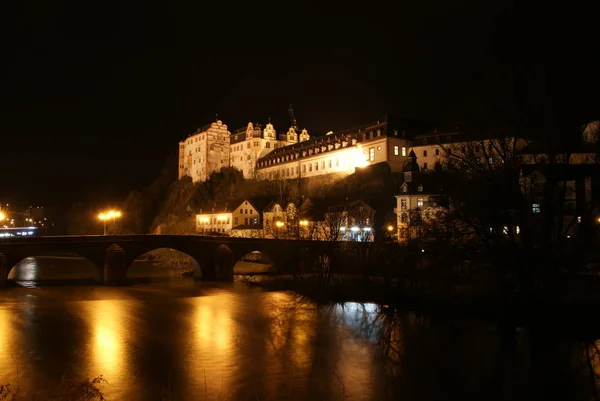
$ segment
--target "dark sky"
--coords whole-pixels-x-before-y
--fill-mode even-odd
[[[222,6],[207,6],[203,1],[175,2],[101,2],[39,0],[0,2],[0,17],[2,53],[0,64],[0,200],[38,204],[69,203],[93,193],[111,200],[124,196],[131,189],[144,187],[157,175],[169,153],[177,150],[177,141],[214,119],[215,113],[232,128],[271,117],[279,130],[284,130],[288,105],[293,104],[299,124],[313,134],[344,128],[375,119],[388,112],[435,121],[503,121],[527,130],[561,132],[568,137],[589,119],[600,118],[598,104],[598,58],[596,12],[569,2],[554,10],[524,2],[429,0],[405,2],[342,2],[335,4],[296,2],[261,3],[249,2],[220,2]]]

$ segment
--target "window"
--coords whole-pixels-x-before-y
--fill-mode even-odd
[[[423,157],[427,157],[427,150],[423,150]]]
[[[369,159],[370,161],[374,161],[375,157],[375,151],[374,147],[370,147],[372,148],[369,148]]]
[[[407,148],[403,146],[402,149],[402,153],[401,153],[403,157],[404,155],[404,158],[407,154],[406,149]]]
[[[422,192],[423,191],[423,187],[424,186],[420,185],[418,187],[418,192]]]
[[[424,171],[427,171],[428,169],[428,164],[429,163],[425,162],[424,161],[423,166]]]
[[[325,162],[323,159],[322,164],[322,169],[325,169]]]
[[[440,152],[439,148],[436,148],[435,151],[435,156],[439,156]]]
[[[541,213],[541,207],[539,203],[533,203],[532,206],[532,213],[537,214]]]
[[[312,165],[313,164],[310,164],[309,167],[309,171],[312,172],[312,168],[313,170]]]
[[[318,171],[319,169],[319,164],[317,161],[315,164],[315,171]]]
[[[340,163],[340,161],[338,157],[336,160],[336,167],[339,167]]]
[[[328,167],[331,168],[332,166],[332,160],[330,160],[332,159],[328,160]]]
[[[493,163],[493,157],[489,157],[488,162],[491,166]]]
[[[302,172],[305,173],[306,173],[306,165],[303,165],[302,168]]]
[[[251,144],[249,141],[247,144],[247,149],[250,149],[251,148]]]
[[[423,207],[424,203],[423,198],[418,198],[417,201],[417,207]]]
[[[402,213],[401,216],[401,223],[407,223],[408,219],[408,214],[406,213]]]
[[[258,141],[254,141],[254,146],[258,146],[259,145]]]
[[[397,156],[399,155],[399,147],[400,146],[396,145],[394,147],[394,155]]]
[[[248,225],[248,218],[245,218],[244,220],[244,224],[247,225]]]
[[[270,148],[270,142],[266,142],[265,147],[266,148]]]
[[[406,199],[401,199],[401,210],[406,210],[407,204]]]

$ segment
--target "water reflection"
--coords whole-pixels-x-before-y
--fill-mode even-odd
[[[133,334],[129,329],[135,319],[129,308],[126,300],[114,299],[86,301],[82,310],[84,319],[89,324],[90,334],[88,341],[88,372],[91,377],[102,375],[110,380],[112,391],[117,393],[127,385],[130,378],[129,361],[131,356],[127,349],[127,337]]]
[[[14,369],[15,362],[12,356],[14,350],[13,337],[15,332],[14,321],[14,317],[10,310],[7,310],[0,307],[0,385],[14,380],[16,378],[10,376],[10,374]]]
[[[117,288],[69,286],[36,289],[10,288],[0,294],[0,382],[15,379],[15,362],[11,353],[18,359],[23,384],[37,388],[58,381],[62,375],[79,378],[101,374],[108,378],[107,399],[138,401],[160,399],[162,389],[169,388],[164,399],[263,400],[353,400],[364,401],[461,399],[466,400],[540,400],[549,399],[590,400],[597,395],[595,383],[600,372],[600,336],[595,330],[582,337],[577,330],[567,336],[552,325],[548,327],[528,326],[524,329],[473,319],[421,315],[394,308],[367,304],[347,303],[339,306],[319,307],[282,292],[262,292],[235,284],[214,284],[174,281]]]
[[[235,329],[231,314],[235,304],[235,298],[232,293],[222,292],[216,294],[188,299],[192,305],[191,330],[190,337],[192,341],[189,360],[190,384],[197,393],[222,394],[226,389],[230,390],[232,371],[236,363],[234,352],[235,340]]]

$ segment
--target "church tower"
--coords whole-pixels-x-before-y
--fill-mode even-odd
[[[417,175],[420,171],[417,161],[416,155],[413,150],[411,150],[403,167],[404,179],[406,183],[412,182],[415,175]]]

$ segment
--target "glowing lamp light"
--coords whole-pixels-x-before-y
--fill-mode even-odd
[[[342,231],[342,232],[346,230],[346,227],[342,226],[341,228],[340,226],[340,231]]]
[[[372,231],[371,230],[371,227],[365,227],[364,226],[363,231],[368,232]]]
[[[280,228],[284,226],[284,223],[282,221],[278,221],[275,223],[276,227]]]
[[[360,230],[358,226],[353,226],[352,228],[351,226],[351,231],[354,232],[358,232]]]
[[[6,219],[6,216],[4,212],[0,211],[0,221],[2,221]]]
[[[308,221],[306,220],[302,220],[298,223],[302,226],[306,226],[308,225]]]
[[[391,225],[390,224],[387,228],[387,230],[391,232],[392,231],[394,230],[394,227]]]

